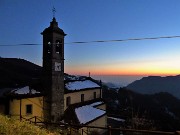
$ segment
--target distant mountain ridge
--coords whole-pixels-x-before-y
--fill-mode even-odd
[[[134,91],[139,93],[146,94],[153,94],[161,92],[167,92],[180,99],[180,75],[176,75],[178,76],[169,76],[165,77],[155,76],[143,77],[142,79],[135,81],[127,86],[126,88]]]

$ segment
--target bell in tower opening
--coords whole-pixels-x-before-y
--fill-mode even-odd
[[[50,26],[44,30],[41,34],[43,35],[43,85],[44,83],[43,88],[45,96],[44,97],[44,119],[45,121],[54,122],[59,122],[63,116],[64,112],[64,38],[66,35],[63,30],[58,27],[58,21],[57,23],[55,18],[54,16],[52,22],[50,22]]]

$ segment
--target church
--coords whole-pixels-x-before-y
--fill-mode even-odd
[[[38,67],[41,69],[41,73],[40,77],[41,85],[37,87],[30,86],[28,82],[22,85],[15,88],[1,88],[0,91],[0,113],[5,114],[20,120],[26,119],[30,120],[34,122],[44,122],[69,123],[79,125],[106,127],[107,125],[106,105],[102,98],[102,89],[101,82],[93,80],[91,77],[83,77],[67,76],[64,72],[64,39],[66,35],[63,30],[59,27],[55,17],[53,17],[49,27],[45,28],[43,32],[41,33],[43,37],[43,62],[42,67]],[[2,62],[6,63],[14,61],[22,62],[27,63],[31,63],[21,59],[11,59],[1,58],[0,63]]]

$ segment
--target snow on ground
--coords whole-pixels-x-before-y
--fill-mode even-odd
[[[94,82],[93,82],[90,80],[85,80],[83,81],[76,81],[67,83],[65,86],[68,90],[79,90],[89,88],[101,87],[99,85]]]
[[[88,105],[83,106],[75,109],[76,114],[80,122],[80,124],[84,124],[100,116],[101,116],[106,113],[104,110],[101,110],[93,107],[96,105],[98,105],[102,103],[103,102],[98,102]]]
[[[33,89],[30,90],[29,86],[27,86],[25,87],[11,91],[16,94],[30,94],[28,93],[34,94],[41,93]]]

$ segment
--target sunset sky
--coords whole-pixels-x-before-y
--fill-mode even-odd
[[[71,43],[77,41],[116,40],[134,38],[144,38],[170,36],[180,36],[180,0],[0,0],[0,57],[21,58],[30,61],[39,65],[42,65],[42,35],[40,34],[49,24],[53,17],[52,9],[54,4],[56,10],[55,17],[59,24],[59,26],[67,35],[65,38],[65,43],[70,43],[72,44],[65,44],[65,72],[70,74],[87,75],[90,71],[92,75],[173,75],[180,74],[180,38],[175,38],[152,40],[146,40],[115,42],[76,44]],[[15,46],[19,44],[28,44],[26,43],[40,44],[35,46]]]

